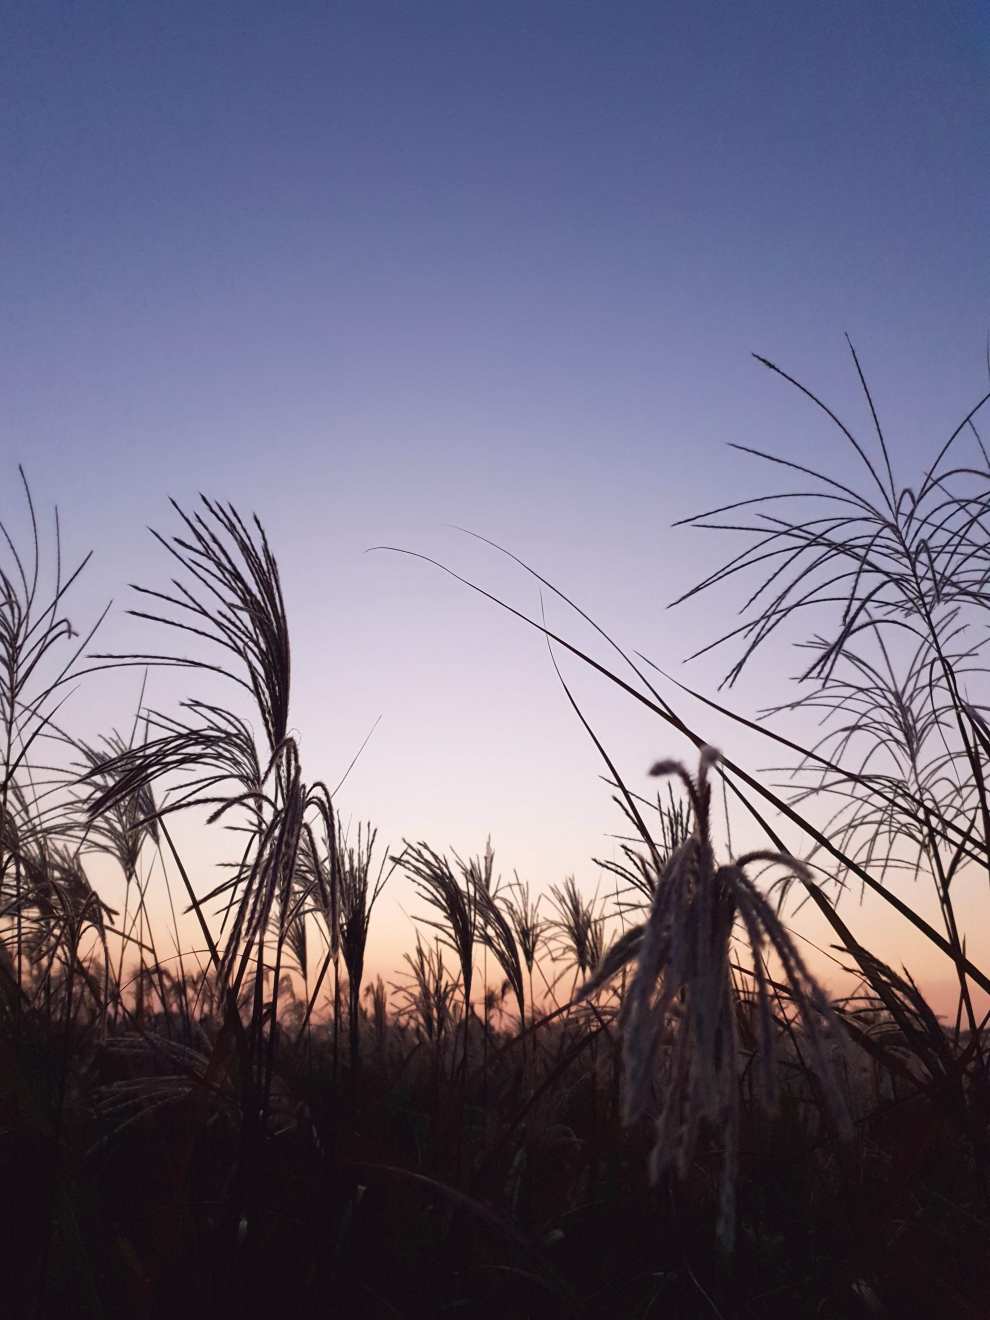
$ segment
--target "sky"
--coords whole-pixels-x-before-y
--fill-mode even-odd
[[[280,560],[293,638],[293,719],[309,777],[337,782],[373,725],[376,730],[339,794],[346,817],[373,819],[394,848],[406,837],[475,854],[491,834],[498,868],[543,889],[572,872],[590,892],[618,827],[595,749],[569,707],[540,636],[424,562],[370,548],[385,544],[428,554],[533,613],[541,608],[533,580],[456,527],[496,539],[566,590],[617,638],[709,692],[728,662],[680,663],[738,608],[730,592],[669,611],[667,605],[728,552],[718,535],[671,526],[681,516],[765,488],[766,474],[729,443],[756,444],[843,475],[851,461],[800,399],[750,357],[759,351],[811,385],[858,425],[867,420],[843,336],[852,335],[888,426],[899,471],[918,470],[984,389],[987,367],[990,18],[980,3],[484,3],[64,3],[30,0],[0,14],[0,437],[2,517],[18,522],[16,463],[23,463],[40,506],[58,502],[69,551],[96,551],[72,604],[84,621],[113,599],[101,645],[142,650],[164,642],[125,616],[131,582],[163,586],[169,567],[145,528],[174,529],[167,496],[189,505],[201,490],[260,514]],[[564,665],[584,708],[634,786],[657,756],[685,753],[666,730],[572,665]],[[66,707],[65,722],[86,735],[131,719],[139,680],[126,671],[94,680]],[[411,891],[396,880],[373,933],[372,967],[390,970],[410,940]],[[733,695],[747,715],[778,696],[795,662],[781,647]],[[894,962],[918,951],[882,910],[862,910],[863,938]],[[760,766],[774,756],[732,728],[715,731],[738,761]],[[187,694],[168,673],[152,675],[147,701],[169,711]],[[588,633],[551,600],[548,619],[579,641]],[[215,844],[190,828],[188,843],[206,874]]]

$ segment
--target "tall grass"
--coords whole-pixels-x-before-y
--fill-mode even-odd
[[[839,1135],[849,1136],[849,1118],[835,1075],[831,1052],[837,1033],[831,1004],[807,970],[791,936],[766,898],[747,875],[747,869],[762,862],[804,877],[805,866],[787,855],[757,852],[718,867],[712,845],[709,770],[718,755],[705,748],[696,778],[675,762],[657,762],[651,774],[679,776],[687,789],[694,828],[670,857],[653,887],[653,902],[647,921],[622,933],[577,995],[578,1001],[589,998],[629,963],[636,965],[618,1018],[623,1031],[626,1080],[625,1121],[637,1120],[650,1108],[659,1058],[662,1062],[662,1102],[656,1121],[656,1138],[649,1164],[652,1181],[671,1163],[683,1178],[693,1157],[700,1123],[707,1121],[725,1141],[718,1232],[722,1247],[731,1251],[735,1233],[735,1194],[740,1126],[739,1059],[736,994],[732,974],[733,933],[737,924],[748,944],[755,985],[755,1062],[764,1101],[773,1109],[777,1101],[777,1024],[766,968],[768,947],[782,967],[787,995],[803,1029],[808,1061],[827,1101]]]
[[[68,619],[58,520],[47,562],[31,494],[24,485],[29,555],[4,527],[0,591],[0,1127],[0,1166],[17,1195],[2,1247],[11,1314],[167,1314],[339,1307],[376,1314],[644,1314],[710,1315],[917,1314],[937,1295],[959,1314],[981,1315],[989,1282],[984,1243],[989,1213],[987,1048],[975,991],[990,988],[960,921],[959,886],[984,883],[990,845],[982,626],[990,578],[990,471],[972,411],[913,485],[904,484],[855,354],[873,439],[864,442],[810,391],[786,375],[849,445],[863,484],[772,459],[800,487],[736,502],[687,521],[742,536],[745,548],[686,595],[749,583],[739,624],[712,645],[737,645],[726,688],[780,636],[798,641],[806,660],[792,697],[755,721],[700,693],[702,708],[769,739],[795,779],[779,790],[725,756],[672,703],[684,689],[597,629],[614,665],[506,605],[548,640],[565,694],[599,755],[621,816],[618,859],[602,861],[593,892],[570,877],[502,885],[490,849],[468,861],[417,842],[392,858],[367,824],[350,840],[329,790],[307,772],[291,725],[290,636],[278,565],[260,522],[207,499],[158,540],[177,569],[168,589],[139,588],[138,620],[173,640],[160,651],[92,656]],[[165,666],[208,679],[219,697],[190,696],[177,712],[140,708],[129,729],[86,744],[66,733],[63,697],[91,668]],[[697,774],[668,758],[652,767],[668,790],[652,798],[626,779],[567,684],[563,658],[588,666],[661,723],[657,742],[681,737],[699,752]],[[914,978],[859,940],[848,893],[860,886],[944,957],[959,989],[951,1022],[941,1023]],[[403,981],[364,986],[371,916],[393,868],[410,880],[423,906]],[[833,957],[859,980],[856,989],[831,1001],[802,958],[791,896],[807,897],[834,932]],[[170,825],[175,811],[195,811],[234,843],[218,880],[182,858]],[[176,885],[200,938],[165,959],[149,916],[151,885]],[[715,801],[727,821],[745,812],[766,843],[740,856],[716,825]],[[902,896],[904,876],[921,876],[937,897],[938,926]],[[806,746],[783,731],[794,709],[825,719],[820,739]],[[94,861],[109,857],[124,883],[121,912],[104,899]],[[482,1020],[474,1009],[478,953],[499,968]],[[555,1001],[561,974],[583,987]],[[566,608],[579,607],[524,564]]]
[[[516,873],[514,883],[503,896],[503,909],[512,930],[516,948],[525,968],[528,983],[530,1008],[534,1018],[536,1010],[533,983],[533,970],[544,945],[549,923],[540,914],[540,895],[534,900],[531,896],[529,883],[521,881]]]
[[[452,951],[458,962],[463,999],[462,1070],[466,1074],[468,1063],[475,945],[481,925],[479,906],[479,875],[459,861],[460,878],[455,874],[447,858],[421,842],[406,845],[398,861],[412,880],[420,897],[438,916],[420,918],[422,923],[437,933],[440,943]]]
[[[372,871],[377,832],[370,823],[358,826],[356,842],[349,844],[341,827],[338,815],[337,838],[338,857],[337,868],[340,896],[340,941],[348,977],[349,1003],[349,1038],[352,1075],[356,1077],[359,1063],[360,1043],[361,997],[368,937],[372,912],[394,868],[395,862],[387,871],[388,849],[383,852],[377,872]]]
[[[605,919],[596,898],[586,900],[578,888],[575,877],[571,875],[565,878],[561,885],[550,885],[550,902],[555,914],[550,923],[550,928],[556,937],[558,954],[566,966],[572,968],[579,978],[584,978],[599,964],[603,955]]]

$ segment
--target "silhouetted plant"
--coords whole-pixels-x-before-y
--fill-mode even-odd
[[[600,961],[603,953],[605,916],[596,910],[596,899],[584,900],[573,876],[567,876],[561,886],[554,885],[550,887],[551,901],[557,916],[549,923],[558,940],[558,945],[561,955],[580,977],[587,976]]]
[[[595,1315],[655,1311],[735,1314],[758,1277],[760,1314],[858,1313],[874,1293],[893,1315],[918,1302],[926,1243],[936,1292],[978,1310],[985,1295],[986,1048],[968,987],[990,983],[967,953],[951,899],[962,871],[987,865],[986,769],[990,732],[979,695],[990,477],[985,457],[949,470],[945,450],[914,492],[897,485],[882,434],[879,461],[865,460],[869,490],[825,484],[838,503],[819,518],[803,505],[762,506],[769,539],[706,585],[768,565],[742,625],[756,650],[788,620],[820,605],[835,624],[813,640],[800,703],[832,720],[822,741],[806,748],[703,697],[701,702],[787,748],[810,777],[789,797],[706,751],[697,778],[668,761],[653,769],[680,779],[686,793],[648,800],[630,791],[560,675],[565,693],[605,761],[625,823],[618,860],[599,864],[621,882],[615,915],[646,907],[645,919],[602,953],[607,909],[568,880],[552,889],[553,917],[543,917],[527,886],[498,884],[491,855],[451,862],[420,843],[403,858],[439,938],[417,942],[391,1018],[381,977],[364,991],[377,1046],[358,1107],[338,1103],[337,1035],[349,1023],[355,1076],[368,920],[377,894],[370,828],[350,850],[325,787],[306,778],[289,724],[289,635],[276,563],[261,528],[208,501],[167,544],[183,575],[142,617],[172,626],[212,654],[116,657],[124,665],[158,662],[226,678],[253,700],[262,741],[243,712],[189,700],[176,716],[141,710],[132,735],[80,746],[54,726],[61,663],[75,650],[59,592],[42,604],[37,563],[14,556],[0,596],[9,711],[27,722],[7,735],[0,833],[0,1117],[13,1140],[0,1143],[0,1162],[19,1204],[6,1235],[24,1275],[54,1290],[9,1301],[18,1314],[169,1314],[183,1304],[188,1277],[215,1278],[212,1308],[259,1305],[263,1285],[300,1314],[331,1294],[348,1310],[443,1312],[475,1303],[497,1314]],[[947,1032],[912,979],[863,948],[819,883],[829,874],[843,886],[858,879],[952,960],[961,981],[956,1022]],[[816,903],[862,987],[831,1006],[801,960],[779,904],[791,883]],[[181,879],[203,935],[198,973],[157,955],[145,905],[151,848]],[[638,1130],[621,1131],[619,1104],[601,1106],[597,1048],[619,1028],[626,1065],[625,1117],[658,1109],[652,1172],[672,1166],[690,1182],[649,1197]],[[627,668],[617,673],[532,619],[554,650],[588,664],[700,749],[706,741],[657,690],[646,662],[597,633]],[[168,829],[172,811],[198,807],[239,842],[220,884],[193,883]],[[610,999],[537,1017],[531,980],[545,952],[589,977],[582,999],[622,976]],[[717,866],[710,797],[716,774],[773,845]],[[500,987],[484,986],[484,1067],[468,1068],[475,946],[498,961]],[[889,882],[903,869],[933,873],[945,935],[898,898]],[[703,1209],[717,1184],[723,1245],[740,1210],[739,1261],[713,1265]],[[122,867],[130,901],[122,925],[100,897],[94,854],[110,854]],[[86,761],[82,782],[38,756],[41,741]],[[788,855],[767,805],[810,847],[805,863]],[[512,992],[521,1031],[487,1030]],[[122,982],[107,953],[113,937],[135,958]],[[333,1023],[312,1017],[333,966]],[[831,793],[837,813],[821,827],[811,813]],[[834,1138],[855,1115],[851,1155]],[[766,865],[780,874],[768,888],[754,870]],[[81,791],[88,811],[83,833],[74,810]]]
[[[87,672],[78,662],[106,614],[106,609],[83,637],[65,614],[66,597],[92,557],[89,552],[67,573],[62,561],[61,527],[58,509],[54,508],[53,547],[49,567],[42,553],[41,533],[30,488],[22,468],[18,468],[30,527],[30,553],[22,555],[7,524],[0,523],[4,554],[0,558],[0,939],[6,930],[13,945],[13,965],[18,988],[24,990],[25,923],[35,906],[25,873],[28,867],[45,889],[37,896],[42,908],[75,911],[77,896],[72,888],[62,904],[55,891],[63,880],[71,885],[73,872],[63,856],[53,871],[45,866],[51,840],[68,834],[71,803],[65,791],[72,777],[68,769],[39,760],[39,747],[54,731],[53,720],[73,684]],[[66,955],[71,963],[74,949]]]
[[[358,827],[356,844],[348,845],[338,817],[337,833],[341,947],[348,975],[350,1052],[352,1073],[356,1073],[359,1064],[360,1038],[361,994],[368,935],[372,911],[396,864],[392,862],[386,872],[389,857],[387,847],[381,858],[376,875],[372,874],[373,858],[377,832],[370,824]]]
[[[388,1025],[388,999],[387,990],[381,975],[378,975],[373,983],[365,987],[364,994],[371,1004],[371,1017],[377,1054],[380,1062],[384,1056]]]
[[[970,861],[990,870],[990,807],[985,778],[990,742],[979,703],[967,696],[967,685],[984,679],[982,619],[990,607],[990,464],[973,420],[990,396],[985,395],[951,434],[915,487],[898,481],[892,456],[858,357],[849,345],[876,437],[877,455],[815,393],[764,357],[757,360],[795,387],[832,423],[863,467],[863,488],[786,458],[735,445],[801,478],[800,489],[746,499],[686,520],[690,524],[744,534],[749,546],[695,586],[683,599],[755,571],[758,581],[742,607],[743,622],[703,649],[739,639],[744,649],[723,680],[730,686],[773,635],[813,614],[825,619],[825,630],[799,642],[810,655],[798,679],[797,696],[766,714],[803,709],[818,715],[827,729],[815,744],[797,751],[798,803],[831,799],[835,806],[823,832],[831,843],[833,877],[841,883],[854,876],[874,888],[892,870],[927,871],[935,886],[945,930],[944,950],[953,960],[970,1029],[977,1026],[951,885]],[[952,461],[966,435],[974,442],[972,456]]]
[[[192,586],[175,579],[172,593],[136,588],[145,598],[159,603],[160,611],[131,610],[134,616],[209,642],[219,653],[215,661],[164,654],[130,654],[100,657],[107,665],[172,665],[218,675],[251,694],[266,736],[261,756],[245,719],[221,706],[187,701],[191,723],[150,712],[146,720],[148,735],[140,746],[123,748],[91,769],[84,779],[99,786],[88,802],[91,819],[121,808],[121,804],[170,777],[154,817],[181,873],[224,994],[232,1031],[246,976],[250,973],[253,985],[250,1043],[251,1066],[241,1071],[245,1094],[244,1113],[267,1121],[273,1075],[277,1017],[286,942],[308,900],[327,923],[330,948],[337,949],[339,894],[334,812],[325,785],[304,783],[296,741],[287,735],[290,681],[289,635],[278,568],[259,520],[250,529],[233,507],[202,499],[201,510],[189,516],[173,501],[185,534],[157,539],[181,566]],[[244,846],[230,878],[203,896],[197,896],[175,850],[164,819],[171,810],[208,805],[212,823],[239,813]],[[204,915],[205,905],[217,899],[223,902],[220,930],[215,937]],[[309,860],[323,856],[328,864],[311,867],[308,890],[299,893],[299,875]],[[264,987],[271,972],[271,1000]]]
[[[519,1017],[520,1031],[525,1027],[525,1002],[524,963],[511,918],[511,908],[506,898],[500,895],[498,883],[492,883],[494,856],[489,841],[483,859],[473,859],[465,868],[466,879],[475,887],[479,917],[478,936],[481,942],[493,955],[505,978],[505,983],[514,996]]]
[[[840,1136],[850,1134],[849,1118],[830,1055],[838,1040],[831,1005],[808,971],[776,912],[745,873],[754,863],[774,864],[800,876],[805,869],[799,861],[782,854],[755,852],[719,867],[711,845],[709,769],[718,755],[706,747],[695,779],[678,762],[657,762],[651,774],[680,776],[691,802],[694,831],[668,860],[657,884],[648,920],[621,935],[577,995],[579,1001],[589,998],[628,963],[635,964],[619,1017],[624,1040],[626,1122],[635,1122],[650,1106],[659,1064],[663,1093],[649,1169],[653,1182],[672,1163],[683,1178],[691,1161],[702,1119],[718,1132],[725,1146],[718,1228],[721,1245],[731,1251],[735,1234],[735,1200],[740,1122],[739,1066],[734,991],[730,963],[730,944],[737,925],[749,945],[756,985],[758,1074],[766,1103],[776,1104],[776,1024],[765,968],[765,947],[769,947],[781,963],[789,996],[802,1024],[810,1062]]]
[[[459,963],[464,1006],[462,1068],[467,1069],[474,949],[480,926],[478,885],[474,876],[462,866],[462,876],[458,880],[446,858],[422,842],[414,845],[407,843],[402,854],[397,860],[413,881],[419,895],[439,915],[439,919],[427,917],[419,918],[423,923],[437,932],[440,942],[454,953]]]
[[[418,931],[414,954],[404,954],[403,959],[409,968],[411,980],[408,984],[399,983],[393,987],[398,1001],[398,1016],[412,1020],[418,1033],[426,1040],[439,1045],[453,1019],[453,1003],[461,987],[458,979],[450,977],[444,965],[442,943],[438,938],[430,945],[424,945]]]
[[[513,884],[503,896],[502,902],[514,934],[517,947],[526,968],[529,986],[530,1011],[535,1019],[535,1008],[533,988],[533,972],[549,923],[539,915],[540,896],[531,900],[529,884],[521,882],[517,873]]]
[[[656,801],[655,831],[653,832],[654,848],[644,854],[641,850],[642,838],[623,839],[620,844],[623,860],[595,859],[596,864],[615,875],[622,881],[629,898],[619,895],[619,908],[623,913],[639,908],[653,899],[657,875],[657,862],[662,868],[690,834],[692,827],[690,803],[676,798],[669,784],[666,801],[659,792]],[[636,829],[636,821],[621,797],[615,799],[630,824]]]

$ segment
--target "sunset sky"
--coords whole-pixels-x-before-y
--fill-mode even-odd
[[[336,783],[378,717],[379,725],[339,795],[344,816],[373,819],[394,848],[406,837],[473,854],[492,836],[497,868],[542,888],[572,872],[590,893],[620,825],[595,750],[567,703],[540,637],[426,563],[369,548],[385,544],[427,553],[533,614],[541,608],[533,580],[453,525],[496,539],[559,584],[625,645],[710,693],[730,655],[681,667],[686,655],[725,627],[743,597],[726,591],[669,612],[666,605],[738,546],[671,523],[690,513],[780,484],[728,443],[754,444],[843,476],[853,461],[795,393],[751,359],[756,350],[809,383],[865,434],[868,418],[842,334],[855,341],[891,437],[897,469],[909,483],[987,386],[990,13],[981,3],[566,3],[421,0],[417,3],[26,3],[0,15],[0,449],[4,462],[0,517],[23,529],[15,466],[23,462],[40,507],[58,503],[70,552],[96,551],[72,608],[77,628],[113,597],[103,649],[149,649],[168,641],[125,617],[129,582],[163,586],[171,569],[145,528],[173,529],[167,495],[188,504],[203,490],[261,515],[280,560],[294,641],[293,716],[309,777]],[[687,751],[660,725],[568,662],[583,707],[634,787],[645,792],[650,761]],[[139,674],[96,677],[63,711],[63,723],[87,737],[132,718]],[[409,885],[397,880],[373,931],[371,969],[390,972],[411,940]],[[746,715],[783,698],[795,654],[781,641],[731,694]],[[911,961],[917,948],[878,906],[851,903],[845,917],[884,958]],[[775,751],[686,707],[706,733],[747,766],[777,764]],[[169,711],[189,692],[166,673],[151,676],[147,701]],[[189,824],[184,843],[203,869],[224,850]],[[548,598],[549,622],[582,643],[589,632]],[[917,964],[941,1008],[949,968]],[[983,891],[962,901],[975,921]]]

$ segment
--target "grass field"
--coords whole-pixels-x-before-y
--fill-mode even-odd
[[[26,484],[33,537],[5,542],[0,624],[0,1165],[8,1191],[3,1286],[13,1316],[212,1315],[832,1317],[990,1314],[989,1098],[980,932],[959,927],[958,887],[986,891],[990,866],[990,743],[982,652],[990,590],[990,469],[972,411],[911,485],[902,485],[861,375],[874,430],[867,443],[828,413],[862,465],[857,487],[772,458],[786,493],[725,505],[688,521],[738,535],[740,553],[688,592],[730,590],[743,605],[738,626],[717,642],[734,649],[727,684],[797,628],[806,668],[785,702],[822,720],[814,745],[788,742],[774,717],[734,720],[764,735],[793,773],[784,790],[712,750],[671,704],[656,669],[602,634],[607,664],[530,617],[557,659],[590,666],[655,724],[658,750],[694,747],[688,759],[656,762],[654,796],[628,786],[561,675],[564,691],[597,750],[628,829],[622,860],[605,863],[608,893],[583,894],[572,878],[502,879],[490,848],[462,859],[437,840],[384,848],[372,824],[346,831],[329,788],[306,776],[290,721],[290,636],[276,558],[260,523],[217,501],[175,511],[162,583],[140,590],[133,611],[170,644],[160,653],[108,656],[68,623],[67,603],[78,570],[45,544]],[[61,699],[96,667],[179,666],[192,694],[177,711],[140,710],[92,746],[62,727]],[[864,888],[931,945],[959,986],[955,1014],[937,1018],[908,970],[888,966],[856,940],[856,900],[843,887]],[[383,887],[402,874],[419,897],[408,955],[390,980],[364,975],[368,934]],[[822,989],[801,952],[799,898],[827,922],[856,990],[836,999]],[[181,810],[237,830],[229,867],[208,876],[179,851],[171,827]],[[760,849],[733,856],[725,832],[727,801],[762,834]],[[92,877],[96,854],[119,869],[127,902],[111,910]],[[165,879],[174,930],[151,921],[149,885]],[[936,894],[935,926],[908,901],[907,875]],[[181,911],[197,921],[196,951],[170,952]],[[225,705],[195,696],[205,678],[227,684]]]

